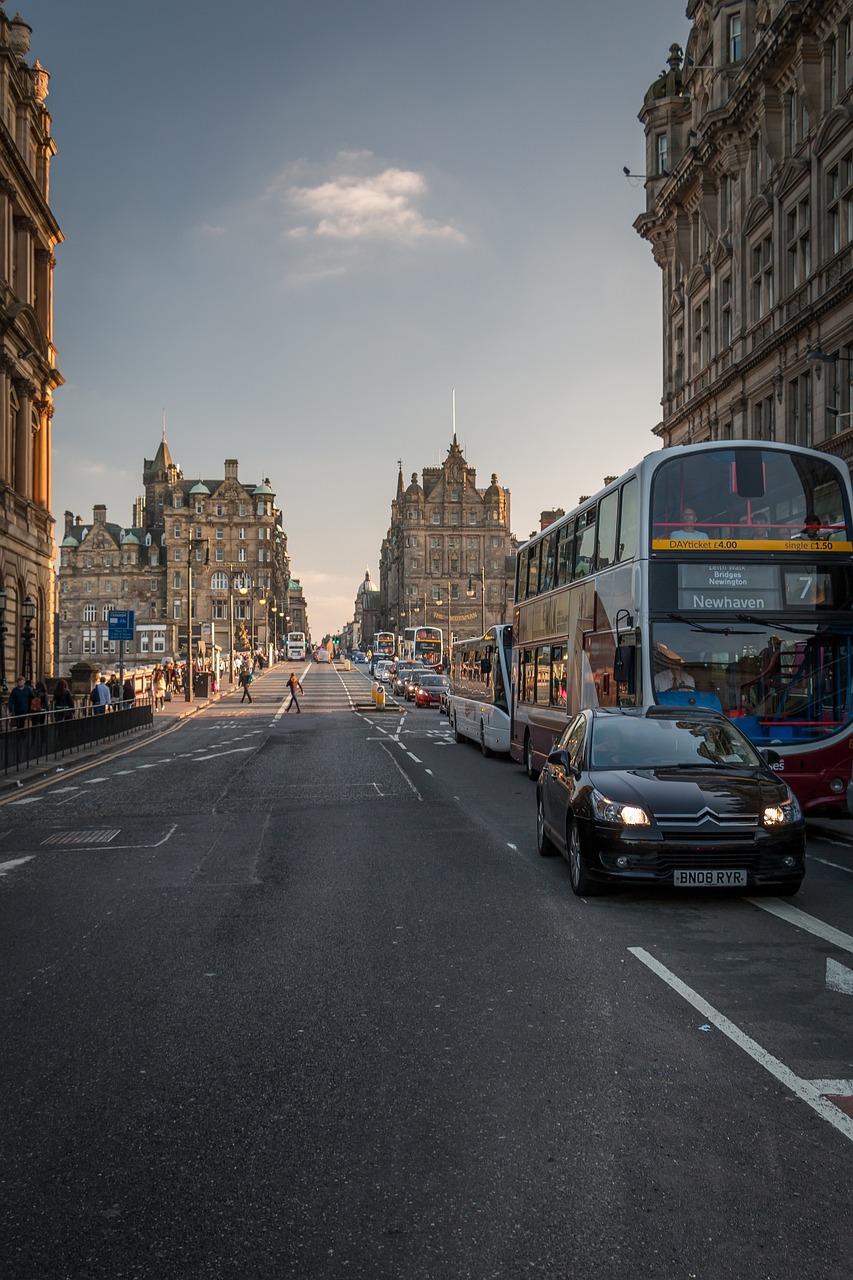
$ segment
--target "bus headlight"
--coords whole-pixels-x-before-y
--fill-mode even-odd
[[[593,788],[591,795],[591,800],[594,817],[599,821],[621,824],[627,826],[650,826],[650,820],[645,810],[635,805],[627,805],[612,801]]]
[[[789,792],[788,799],[779,804],[766,807],[763,814],[763,824],[768,827],[774,827],[794,824],[802,820],[802,813],[799,803],[794,795]]]

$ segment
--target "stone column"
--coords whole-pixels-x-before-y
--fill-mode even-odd
[[[36,390],[32,384],[22,379],[15,379],[14,384],[19,404],[15,426],[15,476],[14,487],[21,497],[32,500],[33,495],[33,452],[32,429],[32,403]]]

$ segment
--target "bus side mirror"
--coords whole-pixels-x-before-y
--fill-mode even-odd
[[[635,672],[636,646],[619,644],[616,649],[613,672],[614,681],[618,684],[628,685],[628,691],[631,695],[635,692]]]

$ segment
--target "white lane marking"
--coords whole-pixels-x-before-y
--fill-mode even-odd
[[[61,788],[55,788],[53,792],[54,795],[63,795],[71,792],[75,792],[79,790],[79,786],[68,786]]]
[[[256,751],[254,746],[235,748],[207,755],[193,757],[194,762],[201,762],[221,758],[230,754],[244,753]]]
[[[507,847],[516,852],[518,851],[516,845],[512,843],[508,843]]]
[[[706,1020],[714,1025],[735,1044],[848,1139],[853,1143],[853,1120],[824,1098],[814,1085],[798,1076],[728,1019],[696,992],[642,948],[628,947],[629,951],[701,1014]]]
[[[798,909],[778,899],[773,898],[765,899],[746,898],[747,901],[767,912],[821,938],[846,951],[853,952],[853,937]]]
[[[422,763],[422,761],[411,752],[407,750],[407,755],[416,763]]]
[[[34,859],[34,855],[27,856],[10,860],[0,863],[0,876],[5,876],[10,871]]]
[[[82,785],[95,785],[108,782],[110,781],[110,778],[104,777],[96,777],[98,778],[88,779]]]
[[[423,798],[411,780],[402,768],[396,759],[385,744],[381,742],[380,746],[389,756],[419,801],[422,802]]]
[[[9,803],[16,806],[21,805],[34,804],[39,797],[35,796],[31,797],[26,797],[16,800],[10,801]]]
[[[826,985],[828,989],[841,994],[853,995],[853,970],[828,957],[826,963]]]
[[[853,1080],[816,1079],[809,1082],[818,1092],[825,1095],[848,1096],[853,1095]]]
[[[840,864],[836,864],[825,859],[820,858],[813,855],[807,855],[809,861],[814,861],[822,864],[834,869],[838,869],[846,872],[849,874],[853,874],[853,868],[844,866]]]
[[[828,843],[837,847],[849,849],[853,847],[849,841],[839,840],[823,836],[818,837],[820,843]]]
[[[428,775],[433,776],[433,771],[428,768],[424,770]]]

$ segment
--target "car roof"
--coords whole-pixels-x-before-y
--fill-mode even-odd
[[[600,707],[588,709],[592,719],[607,717],[641,719],[679,719],[690,718],[707,721],[723,721],[728,724],[730,719],[715,709],[696,705],[652,705],[641,707]]]

